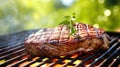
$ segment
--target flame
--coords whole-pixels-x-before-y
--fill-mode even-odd
[[[69,67],[75,67],[73,66],[66,66]]]
[[[23,67],[28,64],[29,64],[29,61],[27,61],[22,63],[18,66],[20,67]]]
[[[77,65],[83,61],[81,60],[76,60],[73,64]]]
[[[48,67],[50,65],[47,63],[40,66],[41,67]]]
[[[53,67],[62,67],[62,64],[57,64]]]
[[[29,66],[31,67],[35,67],[39,65],[40,63],[41,62],[37,62]]]
[[[71,57],[71,58],[75,58],[79,56],[78,55],[77,52],[75,55],[74,53]]]
[[[44,58],[44,59],[41,60],[44,61],[48,60],[48,58]]]
[[[30,55],[28,54],[24,56],[23,55],[22,59],[30,57]]]
[[[65,60],[63,61],[66,65],[66,63],[71,62],[71,60]]]
[[[55,58],[55,59],[52,60],[52,62],[57,62],[59,60]]]
[[[33,61],[37,60],[39,57],[34,57],[36,58],[32,58]]]
[[[60,56],[60,58],[64,58],[66,56]]]
[[[5,59],[1,60],[0,59],[0,64],[4,63],[5,61]]]

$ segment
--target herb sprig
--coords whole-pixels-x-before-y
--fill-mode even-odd
[[[72,15],[73,16],[65,16],[65,20],[64,20],[60,23],[58,24],[61,25],[66,25],[67,27],[70,31],[70,35],[75,35],[76,31],[75,27],[73,25],[75,21],[75,17],[76,19],[75,14],[74,12]]]

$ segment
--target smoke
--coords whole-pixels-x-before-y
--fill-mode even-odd
[[[18,25],[19,23],[18,19],[17,21],[18,11],[17,6],[15,4],[14,0],[0,0],[0,32],[1,30],[0,35],[6,33],[7,34],[8,33],[12,33],[10,32],[14,31],[14,27]]]

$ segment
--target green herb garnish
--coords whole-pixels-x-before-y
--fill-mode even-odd
[[[73,25],[75,21],[75,17],[76,19],[75,14],[74,12],[72,16],[65,16],[65,20],[64,20],[58,25],[66,25],[69,30],[70,30],[70,35],[75,35],[76,31],[75,27]]]

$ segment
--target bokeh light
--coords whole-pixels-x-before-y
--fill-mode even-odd
[[[52,28],[58,26],[59,23],[63,20],[64,16],[72,15],[73,12],[77,13],[76,14],[76,21],[79,22],[92,25],[98,27],[102,28],[106,31],[111,31],[120,32],[119,30],[120,28],[120,0],[84,0],[0,0],[0,35],[7,34],[20,31],[27,30],[43,28],[52,27]]]
[[[111,11],[108,9],[107,8],[104,12],[105,17],[106,16],[110,16],[111,15]]]

